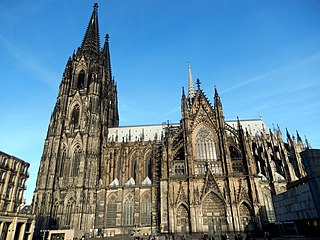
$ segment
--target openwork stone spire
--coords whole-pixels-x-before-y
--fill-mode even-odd
[[[195,95],[194,86],[193,82],[191,68],[189,63],[188,66],[188,98],[189,100],[193,99]]]
[[[95,3],[93,8],[94,8],[85,34],[81,47],[82,51],[86,53],[97,55],[99,54],[100,45],[99,32],[98,19],[98,15],[97,11],[98,5],[99,4]]]

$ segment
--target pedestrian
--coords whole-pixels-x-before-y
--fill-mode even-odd
[[[267,232],[265,232],[264,235],[264,240],[271,240],[270,234]]]

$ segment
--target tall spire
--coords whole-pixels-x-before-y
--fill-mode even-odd
[[[298,132],[298,130],[296,130],[297,136],[297,140],[300,142],[302,142],[302,140]]]
[[[188,99],[193,99],[195,95],[194,86],[193,82],[191,69],[190,64],[189,62],[188,65]]]
[[[108,75],[109,73],[109,78],[107,79],[111,80],[112,76],[111,71],[111,62],[110,58],[109,43],[109,36],[110,35],[106,34],[104,46],[102,52],[103,59],[105,62],[107,69]]]
[[[306,148],[311,149],[312,148],[306,136],[305,137]]]
[[[186,117],[188,109],[188,103],[185,93],[183,86],[182,88],[182,92],[181,107],[183,120]]]
[[[291,137],[287,128],[286,129],[287,141],[288,143],[292,143],[292,141]]]
[[[99,32],[98,21],[98,12],[97,14],[98,5],[96,2],[93,7],[94,8],[85,34],[81,47],[82,51],[86,53],[97,55],[99,54],[100,46]]]
[[[214,102],[215,108],[217,106],[222,107],[221,100],[220,102],[220,97],[217,90],[216,85],[214,85]]]

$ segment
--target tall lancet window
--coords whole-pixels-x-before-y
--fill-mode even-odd
[[[65,214],[65,225],[68,226],[71,224],[71,218],[73,207],[72,200],[70,200],[67,204]]]
[[[124,208],[123,221],[124,225],[133,225],[134,223],[134,200],[132,195],[130,194],[125,200],[124,204]]]
[[[133,160],[132,163],[132,175],[131,175],[134,180],[137,181],[137,177],[136,173],[137,171],[136,166],[137,168],[137,164],[136,160]]]
[[[197,133],[196,136],[195,140],[196,156],[196,160],[205,162],[208,166],[213,172],[220,172],[220,168],[217,164],[216,161],[217,161],[217,157],[215,148],[213,135],[211,131],[204,127],[201,127]]]
[[[88,78],[88,87],[89,87],[92,81],[92,73],[89,73]]]
[[[84,88],[84,84],[85,74],[84,70],[81,70],[78,76],[77,88],[79,89],[83,89]]]
[[[74,152],[73,159],[72,172],[72,176],[77,176],[79,173],[79,169],[81,154],[81,150],[79,146],[77,146]]]
[[[58,173],[59,178],[60,177],[64,177],[63,176],[64,171],[63,170],[65,166],[66,156],[66,150],[64,149],[61,157],[58,163],[57,169]]]
[[[151,156],[147,161],[147,175],[150,180],[152,180],[152,163]]]
[[[79,128],[79,124],[80,108],[78,104],[76,105],[75,106],[72,112],[71,121],[72,126],[73,124],[74,129]]]
[[[121,175],[122,161],[123,155],[124,154],[120,153],[122,154],[117,157],[118,159],[115,164],[116,164],[116,177],[119,181],[121,177]]]
[[[117,199],[115,195],[112,195],[109,199],[107,205],[107,220],[106,222],[107,226],[116,226],[116,222],[117,206]]]
[[[52,214],[52,225],[55,226],[56,226],[58,222],[57,219],[58,211],[59,207],[59,203],[57,202],[56,202],[53,207]]]
[[[145,177],[148,177],[151,181],[152,179],[152,165],[151,152],[147,154],[145,162]]]
[[[151,197],[149,193],[146,193],[142,198],[142,200],[140,204],[140,219],[141,225],[151,225],[151,212],[152,214],[151,207]]]

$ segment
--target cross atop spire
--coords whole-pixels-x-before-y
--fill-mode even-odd
[[[196,83],[197,85],[199,91],[200,89],[201,82],[200,79],[197,79]]]
[[[189,99],[193,99],[195,95],[194,87],[193,83],[192,74],[191,70],[190,63],[188,63],[188,97]]]
[[[81,47],[82,51],[86,53],[97,55],[99,54],[100,46],[99,32],[98,21],[98,12],[97,14],[98,5],[96,2],[93,7],[93,11],[85,34]]]

